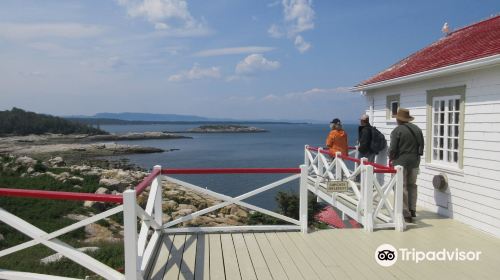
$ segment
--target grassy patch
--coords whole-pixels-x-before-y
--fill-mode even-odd
[[[0,197],[0,207],[47,232],[51,232],[67,226],[76,222],[65,217],[69,214],[79,214],[88,215],[96,210],[83,207],[83,201],[74,201],[4,197]],[[5,269],[71,277],[83,278],[94,273],[66,258],[54,263],[45,265],[40,263],[40,259],[56,253],[43,245],[38,245],[0,258],[0,268]],[[99,188],[99,176],[81,176],[85,181],[77,183],[82,189],[75,189],[72,182],[60,182],[47,175],[35,177],[19,177],[19,172],[0,173],[0,188],[29,189],[93,193]],[[59,239],[77,248],[79,247],[98,246],[100,250],[88,254],[109,266],[116,269],[123,267],[123,243],[110,243],[88,244],[82,242],[85,237],[84,227],[61,236]],[[0,233],[4,236],[4,240],[0,241],[0,250],[31,240],[26,235],[14,228],[4,223],[0,223]],[[50,168],[51,172],[56,173],[69,172],[67,168]],[[110,225],[106,220],[99,223],[104,226]],[[122,213],[115,215],[117,220],[121,220]],[[2,158],[3,162],[10,160]]]

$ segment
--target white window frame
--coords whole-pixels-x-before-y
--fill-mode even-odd
[[[460,109],[461,95],[448,95],[446,96],[437,96],[432,98],[431,120],[431,138],[430,145],[431,152],[430,154],[431,158],[430,162],[441,165],[459,168],[462,144],[460,140],[461,130],[462,128],[459,121],[456,121],[457,114],[460,121],[463,117]],[[444,102],[444,111],[440,111],[442,102]],[[453,106],[453,110],[450,110],[450,101],[452,101]],[[444,121],[441,121],[440,117],[444,117]],[[443,141],[442,148],[440,144],[441,140]],[[436,108],[436,102],[438,102],[438,108]],[[444,126],[441,131],[440,126]],[[435,118],[437,114],[438,119]],[[438,135],[435,134],[437,130]]]

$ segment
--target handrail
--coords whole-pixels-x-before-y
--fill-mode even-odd
[[[300,168],[199,168],[193,169],[192,167],[188,169],[163,169],[161,172],[162,175],[185,174],[300,174]]]
[[[143,179],[143,181],[141,182],[135,187],[136,195],[140,195],[148,186],[150,186],[153,181],[157,176],[161,174],[161,169],[153,169],[150,175]]]
[[[365,161],[364,164],[366,165],[370,165],[376,168],[374,173],[396,173],[396,171],[393,166],[389,166],[378,164],[373,162]],[[322,154],[326,154],[330,156],[335,157],[335,154],[334,154],[327,150],[320,149],[319,147],[307,146],[307,149],[311,151],[321,152]],[[340,158],[354,162],[360,164],[361,160],[359,159],[344,155],[340,155]]]
[[[74,192],[49,191],[41,190],[17,189],[4,188],[0,188],[0,196],[20,197],[29,198],[46,199],[65,200],[88,201],[108,202],[122,204],[123,202],[123,198],[121,195],[101,194],[82,193]]]

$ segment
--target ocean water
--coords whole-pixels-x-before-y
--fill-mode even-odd
[[[304,162],[304,146],[308,144],[314,146],[323,146],[329,130],[329,123],[323,125],[315,124],[248,124],[270,131],[265,133],[226,133],[204,134],[183,134],[194,138],[190,139],[124,141],[119,142],[125,144],[157,147],[165,150],[179,149],[162,153],[119,156],[118,158],[128,158],[130,162],[150,170],[155,165],[160,165],[164,168],[220,168],[297,167]],[[232,196],[236,196],[255,189],[259,187],[288,176],[287,174],[241,174],[237,175],[176,175],[177,178],[217,192]],[[184,131],[199,125],[176,125],[102,125],[101,128],[107,131],[117,133],[155,131]],[[276,209],[275,195],[280,190],[298,192],[298,179],[281,187],[267,191],[244,201],[272,210]],[[347,132],[350,145],[354,145],[357,137],[357,125],[345,125],[344,128]]]

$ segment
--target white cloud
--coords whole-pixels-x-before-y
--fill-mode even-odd
[[[261,53],[271,51],[275,49],[274,47],[251,46],[246,46],[244,47],[223,48],[215,49],[211,49],[200,51],[194,54],[194,56],[201,57],[217,56],[228,55],[240,54],[257,53]]]
[[[169,81],[174,82],[179,82],[189,80],[197,80],[207,78],[217,79],[221,77],[220,68],[218,67],[202,68],[197,64],[196,64],[189,70],[185,71],[181,71],[180,73],[172,75],[168,78]]]
[[[0,23],[0,37],[11,39],[23,40],[24,39],[45,38],[50,37],[73,38],[94,37],[104,32],[104,28],[96,25],[88,25],[76,23]]]
[[[305,41],[303,37],[299,34],[303,32],[314,29],[314,21],[315,13],[312,7],[312,0],[282,0],[284,18],[284,22],[283,26],[272,24],[268,30],[269,36],[275,38],[281,38],[285,32],[289,39],[293,40],[296,47],[302,54],[312,48],[310,43]]]
[[[236,74],[251,74],[260,71],[267,71],[274,70],[280,67],[280,63],[277,61],[272,61],[267,59],[261,54],[251,54],[237,64],[235,71],[236,71]]]
[[[273,38],[279,38],[283,37],[284,34],[282,30],[278,25],[274,24],[272,24],[269,28],[267,32],[268,32],[269,36]]]
[[[305,41],[301,35],[297,35],[295,38],[294,44],[301,54],[307,51],[311,48],[311,44],[310,43]]]
[[[205,23],[194,18],[191,14],[188,8],[188,4],[186,0],[117,0],[118,4],[125,7],[129,16],[134,18],[137,17],[142,17],[153,24],[156,30],[161,30],[167,35],[183,37],[205,36],[213,32],[207,27]]]
[[[314,23],[313,21],[315,14],[314,10],[312,8],[312,0],[283,0],[282,4],[284,8],[284,16],[285,22],[289,23],[289,31],[290,36],[294,36],[300,33],[314,28]]]

